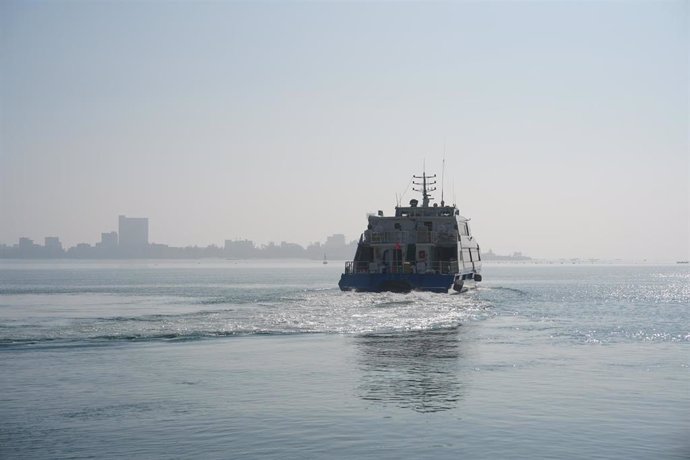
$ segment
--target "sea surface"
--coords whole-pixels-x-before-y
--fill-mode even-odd
[[[463,293],[358,294],[337,290],[342,264],[305,261],[5,261],[0,261],[0,459],[114,458],[385,459],[686,459],[690,457],[690,267],[682,265],[484,265],[484,281]]]

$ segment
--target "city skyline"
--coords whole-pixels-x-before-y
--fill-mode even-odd
[[[246,258],[297,257],[322,258],[329,253],[337,258],[347,259],[353,256],[357,240],[347,241],[344,234],[334,234],[326,237],[324,242],[313,242],[305,247],[298,244],[284,241],[257,245],[250,239],[226,239],[222,247],[215,244],[205,246],[189,245],[179,247],[149,241],[149,219],[145,217],[130,217],[118,215],[118,230],[102,232],[100,241],[93,244],[81,242],[69,247],[64,248],[59,236],[45,236],[43,245],[35,243],[32,238],[20,237],[15,245],[10,245],[0,242],[0,258],[75,258],[79,259],[100,258],[108,259],[113,258],[121,259],[136,258],[193,258],[216,257]]]
[[[206,246],[190,245],[178,247],[148,241],[148,231],[149,219],[145,217],[130,217],[118,215],[118,231],[101,232],[101,240],[93,244],[81,242],[69,247],[64,247],[59,236],[45,236],[43,245],[34,242],[32,238],[20,237],[15,245],[10,245],[0,242],[0,258],[39,259],[43,258],[106,259],[177,258],[195,258],[222,257],[240,259],[265,258],[304,258],[319,259],[329,257],[336,259],[351,259],[357,246],[357,239],[348,240],[344,234],[334,234],[326,237],[324,241],[316,241],[304,246],[297,243],[283,241],[258,244],[249,239],[225,239],[222,247],[213,243]],[[524,261],[532,259],[517,250],[510,255],[495,254],[491,248],[484,253],[488,260],[507,260]]]
[[[104,247],[122,246],[130,250],[136,250],[148,245],[170,245],[163,240],[149,241],[149,217],[129,217],[125,215],[118,215],[118,231],[108,230],[100,232],[100,240],[91,239],[87,241],[77,242],[69,239],[65,240],[61,235],[37,236],[40,232],[30,235],[21,235],[15,242],[9,241],[0,241],[0,245],[10,245],[17,242],[26,241],[37,241],[44,240],[46,245],[53,244],[58,240],[62,246],[65,241],[72,241],[64,246],[73,247],[82,244],[86,244],[94,246],[100,245]],[[220,242],[235,241],[247,241],[256,242],[259,246],[285,242],[276,240],[259,241],[243,236],[242,237],[226,238]],[[196,242],[189,242],[179,247],[206,246],[214,245],[219,242],[202,243]],[[338,235],[350,242],[356,242],[357,238],[348,239],[344,234],[335,233],[325,237],[325,241],[330,241],[333,236]],[[323,240],[309,241],[306,245],[317,243]]]

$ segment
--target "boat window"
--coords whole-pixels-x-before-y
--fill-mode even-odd
[[[435,250],[435,255],[434,260],[441,262],[447,262],[453,260],[457,257],[457,248],[453,246],[448,247],[437,247]]]
[[[356,262],[374,262],[374,254],[373,247],[369,246],[359,246],[356,252],[355,259]]]

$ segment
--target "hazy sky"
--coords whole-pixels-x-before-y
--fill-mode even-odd
[[[674,260],[689,257],[689,9],[686,1],[384,3],[7,1],[0,2],[0,243],[14,243],[22,235],[39,241],[56,234],[68,245],[99,240],[101,232],[117,229],[117,214],[150,218],[150,241],[175,245],[222,243],[224,239],[249,238],[259,243],[289,241],[305,244],[339,232],[354,240],[366,226],[366,213],[380,209],[389,215],[413,173],[420,173],[425,159],[428,173],[439,173],[446,144],[446,202],[456,200],[484,250],[503,252],[522,251],[536,257],[582,257]]]

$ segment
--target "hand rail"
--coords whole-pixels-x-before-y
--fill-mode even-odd
[[[363,241],[373,244],[386,244],[399,243],[403,244],[424,243],[452,243],[457,240],[458,234],[456,230],[447,231],[443,232],[423,230],[409,232],[407,231],[381,231],[367,230],[361,235],[360,242]]]
[[[345,274],[380,273],[416,273],[439,274],[453,274],[459,272],[459,268],[458,261],[438,261],[430,263],[421,262],[416,265],[408,262],[397,262],[392,264],[376,263],[364,261],[345,261]]]

